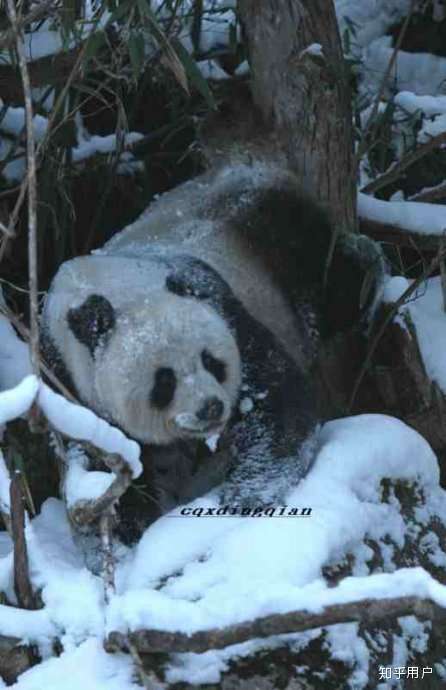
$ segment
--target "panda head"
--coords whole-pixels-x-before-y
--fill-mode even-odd
[[[180,297],[164,290],[146,300],[121,301],[117,310],[104,295],[91,294],[80,304],[65,313],[69,332],[64,339],[62,355],[80,395],[100,413],[114,421],[132,437],[143,442],[163,445],[185,438],[203,438],[222,431],[230,416],[238,396],[241,379],[241,365],[238,347],[225,321],[207,304],[194,298]]]

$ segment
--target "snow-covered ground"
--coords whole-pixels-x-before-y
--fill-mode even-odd
[[[88,681],[92,690],[115,687],[124,690],[134,688],[129,658],[124,655],[109,656],[103,651],[102,641],[107,632],[133,630],[143,627],[191,632],[238,623],[256,617],[299,609],[318,611],[325,605],[372,597],[388,597],[414,594],[426,596],[446,606],[446,589],[420,568],[398,570],[386,543],[389,537],[398,546],[405,540],[399,501],[381,502],[381,478],[416,480],[426,496],[424,513],[418,516],[421,524],[428,524],[433,515],[446,520],[445,493],[439,486],[438,463],[431,449],[420,435],[396,419],[380,415],[365,415],[327,423],[321,432],[320,449],[312,472],[287,496],[287,507],[311,508],[311,517],[201,517],[181,515],[180,507],[151,526],[135,549],[117,548],[116,594],[106,606],[101,577],[87,569],[85,562],[99,559],[95,540],[89,546],[74,539],[62,501],[47,499],[40,514],[26,526],[32,582],[41,591],[45,609],[34,612],[0,606],[0,633],[37,642],[45,660],[24,674],[14,687],[20,690],[60,690],[60,678],[66,676],[69,690],[82,690]],[[220,651],[174,655],[167,673],[169,681],[217,682],[230,659],[287,642],[302,649],[319,631],[246,642]],[[53,422],[72,435],[80,425],[88,438],[107,447],[114,434],[106,430],[93,438],[90,431],[98,422],[84,424],[71,403],[64,403],[29,374],[15,389],[0,393],[0,418],[4,421],[27,410],[37,396],[51,419],[51,408],[58,410]],[[333,626],[328,639],[333,653],[340,655],[347,636],[350,640],[350,661],[357,677],[365,682],[368,656],[353,624]],[[73,456],[72,479],[76,499],[94,497],[105,484],[101,477],[89,487],[86,472]],[[322,576],[322,567],[341,562],[348,553],[353,557],[352,575],[335,588],[328,587]],[[6,536],[0,542],[0,587],[13,601],[11,544]],[[366,536],[377,542],[386,554],[385,573],[369,576],[372,550],[363,543]],[[446,567],[446,557],[433,533],[428,554],[433,564]],[[25,350],[16,359],[17,372],[9,365],[9,383],[27,371]],[[49,641],[56,636],[63,641],[64,653],[57,659],[49,655]],[[406,284],[403,278],[386,289],[387,299],[395,299]],[[213,493],[194,502],[190,507],[217,507]],[[3,344],[7,353],[13,351],[13,330],[0,344],[0,364]],[[133,462],[131,443],[120,450]],[[63,419],[70,419],[70,430]]]
[[[384,477],[416,480],[426,495],[426,507],[418,521],[426,525],[434,514],[446,520],[445,493],[438,485],[438,465],[432,450],[419,434],[394,418],[378,415],[365,415],[327,423],[322,431],[321,448],[312,473],[288,496],[288,507],[312,507],[311,517],[243,517],[183,517],[178,509],[150,526],[134,552],[123,549],[118,555],[117,592],[107,607],[104,602],[101,578],[86,569],[83,556],[72,537],[62,501],[48,499],[41,512],[27,527],[31,574],[34,585],[41,588],[45,609],[31,613],[0,606],[0,632],[35,641],[45,650],[52,635],[61,637],[65,651],[59,659],[50,658],[22,676],[14,688],[59,690],[60,679],[70,668],[77,669],[67,680],[69,690],[83,690],[88,682],[93,690],[105,687],[133,688],[128,658],[119,655],[110,659],[101,649],[101,639],[110,630],[135,630],[142,627],[190,632],[238,623],[255,617],[301,609],[318,612],[326,605],[372,597],[415,595],[429,597],[446,607],[446,589],[420,568],[397,570],[389,550],[385,573],[368,576],[372,550],[363,544],[365,535],[384,546],[388,537],[400,546],[405,539],[399,501],[381,502],[380,480]],[[176,655],[169,670],[169,679],[216,683],[230,656],[249,652],[259,645],[276,645],[279,640],[272,639],[201,654]],[[328,588],[322,576],[322,566],[342,561],[348,552],[354,559],[353,573],[336,588]],[[12,596],[11,555],[0,559],[0,588]],[[433,538],[430,554],[433,563],[446,565],[446,555]],[[331,631],[334,646],[341,645],[337,636],[354,635],[345,624]],[[192,506],[217,506],[211,495],[196,501]],[[312,638],[307,632],[292,637],[303,645]],[[359,671],[360,655],[355,660]]]

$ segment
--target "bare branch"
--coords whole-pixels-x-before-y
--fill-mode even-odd
[[[373,140],[377,125],[376,117],[378,112],[379,105],[381,101],[401,46],[411,18],[417,4],[417,0],[411,0],[411,2],[408,13],[400,30],[393,52],[374,102],[373,107],[362,134],[361,140],[358,146],[356,157],[357,165],[367,149],[367,138],[370,132]]]
[[[12,535],[14,547],[14,587],[18,602],[21,607],[27,609],[36,609],[36,603],[29,576],[27,550],[25,534],[25,515],[21,477],[19,472],[15,472],[11,480],[10,487],[10,503]]]
[[[428,141],[422,144],[415,150],[407,154],[398,162],[393,165],[382,175],[365,186],[361,191],[364,193],[371,194],[382,188],[387,186],[400,178],[403,171],[415,162],[438,147],[446,143],[446,131],[433,137]]]
[[[21,31],[32,23],[47,17],[54,12],[57,6],[57,0],[42,0],[32,8],[29,13],[18,22],[18,29]],[[4,51],[10,49],[14,45],[16,38],[16,34],[14,29],[0,33],[0,51]]]
[[[366,218],[360,218],[360,232],[379,242],[395,245],[400,247],[417,248],[421,251],[431,252],[436,253],[438,250],[440,237],[436,234],[417,234],[412,231],[386,223],[381,223],[377,221]]]
[[[28,264],[30,299],[30,343],[31,361],[34,373],[39,376],[39,341],[38,318],[37,234],[37,193],[36,170],[36,156],[34,138],[32,97],[31,86],[25,52],[22,29],[19,24],[14,0],[7,0],[8,15],[14,35],[25,100],[26,138],[28,193]]]
[[[137,648],[133,643],[132,640],[126,637],[126,642],[127,648],[133,660],[136,669],[142,684],[145,690],[165,690],[168,686],[157,678],[155,673],[152,671],[148,671],[144,668],[144,664]]]
[[[40,357],[39,366],[41,370],[52,384],[61,392],[63,396],[72,402],[77,404],[81,404],[53,372],[45,362],[42,357]],[[11,323],[22,337],[25,342],[30,342],[30,332],[20,319],[8,309],[3,304],[0,308],[0,314],[4,315]]]
[[[120,456],[116,454],[104,455],[102,459],[105,463],[116,475],[115,479],[104,493],[96,499],[86,500],[79,500],[69,509],[70,517],[76,525],[83,526],[96,521],[114,506],[119,499],[127,490],[131,482],[132,478],[131,470],[125,460]]]
[[[302,631],[342,623],[359,621],[364,624],[371,624],[400,616],[415,615],[422,620],[426,619],[444,621],[446,617],[446,610],[428,599],[422,599],[412,596],[398,598],[368,599],[329,606],[320,613],[313,613],[305,611],[295,611],[283,614],[276,614],[224,628],[215,628],[190,634],[150,629],[137,631],[127,634],[130,641],[140,653],[182,653],[187,652],[202,653],[210,649],[219,649],[255,638],[264,638],[269,636]],[[118,649],[128,651],[127,635],[118,632],[111,632],[104,645],[109,652]]]
[[[442,200],[446,198],[446,181],[443,182],[433,187],[424,189],[409,197],[407,201],[428,202]]]
[[[105,603],[109,603],[112,596],[116,592],[115,583],[115,564],[112,549],[112,534],[113,512],[111,508],[100,517],[100,530],[102,553],[102,576],[104,584],[104,595]]]
[[[437,269],[445,255],[440,250],[431,262],[426,267],[422,274],[415,280],[410,285],[388,311],[373,338],[368,348],[367,354],[363,362],[355,382],[348,406],[348,412],[352,409],[359,387],[370,364],[374,353],[379,342],[385,330],[397,313],[400,307],[404,305],[421,284]]]

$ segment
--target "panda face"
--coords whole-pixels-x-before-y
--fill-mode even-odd
[[[143,303],[123,305],[111,317],[110,304],[105,298],[89,298],[88,307],[105,306],[106,319],[95,315],[90,321],[94,328],[93,346],[78,315],[85,304],[71,312],[68,324],[79,345],[90,350],[92,359],[93,385],[92,402],[97,411],[117,423],[132,437],[143,442],[164,445],[182,438],[202,438],[220,432],[228,421],[237,399],[241,380],[241,364],[237,345],[227,325],[210,306],[193,298],[182,297],[160,290],[159,294],[151,293],[150,299]],[[98,338],[98,325],[105,324],[109,330]]]

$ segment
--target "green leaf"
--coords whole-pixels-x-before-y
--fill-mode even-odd
[[[350,31],[346,28],[343,33],[344,52],[347,53],[347,54],[351,52],[351,46],[350,35],[351,35]]]
[[[106,44],[106,37],[105,32],[101,29],[91,34],[88,38],[87,43],[85,49],[85,55],[84,59],[87,61],[97,55],[102,47]]]
[[[134,0],[124,0],[124,2],[121,2],[112,13],[108,19],[106,24],[107,26],[113,23],[118,21],[130,13],[135,4]]]
[[[137,31],[132,31],[129,37],[128,44],[129,55],[134,75],[135,81],[137,80],[139,76],[145,61],[144,39],[142,34]]]
[[[230,52],[236,55],[238,43],[237,40],[237,28],[236,24],[231,22],[229,26],[229,42]]]
[[[357,38],[357,23],[350,19],[350,17],[344,14],[343,18],[347,26],[353,37]]]
[[[206,80],[202,75],[195,61],[177,38],[172,39],[172,45],[176,53],[184,68],[187,77],[190,82],[199,92],[203,97],[211,109],[217,110],[217,107],[213,95]]]
[[[375,286],[376,268],[375,266],[371,266],[367,271],[364,277],[361,288],[360,293],[359,301],[361,310],[365,307],[369,300],[372,294],[373,290]]]

